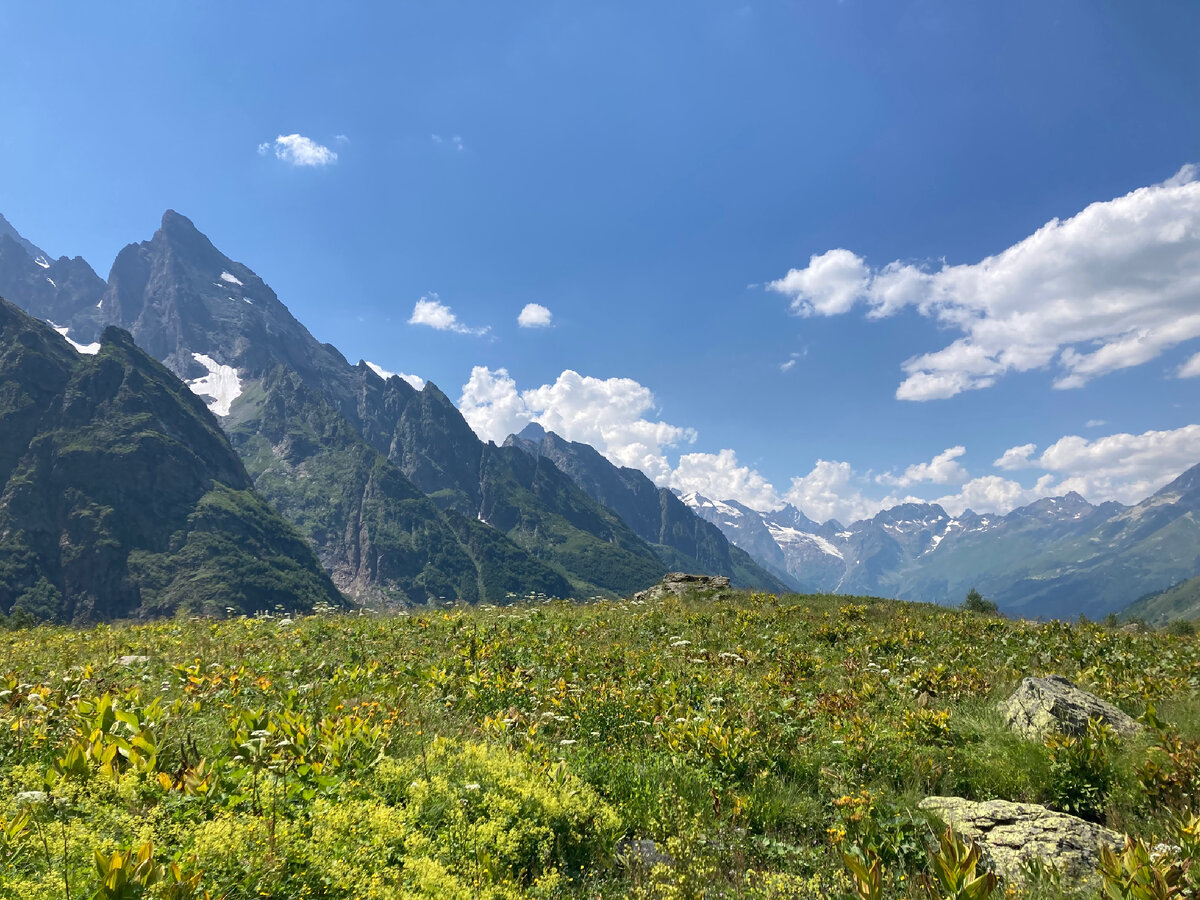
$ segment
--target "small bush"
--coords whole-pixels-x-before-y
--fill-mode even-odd
[[[990,615],[994,615],[998,613],[998,607],[996,603],[986,599],[973,587],[968,592],[960,608],[966,611]]]

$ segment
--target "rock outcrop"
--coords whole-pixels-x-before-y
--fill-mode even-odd
[[[671,572],[665,575],[660,583],[634,595],[633,599],[642,601],[660,598],[669,594],[677,596],[694,591],[715,591],[729,588],[731,580],[727,577]]]
[[[979,844],[994,871],[1004,878],[1018,882],[1024,878],[1023,866],[1026,861],[1037,860],[1054,867],[1074,882],[1084,882],[1096,877],[1100,848],[1106,844],[1119,851],[1124,842],[1122,835],[1103,827],[1040,805],[996,800],[977,802],[957,797],[932,796],[921,801],[918,807],[933,814],[962,838],[970,839]]]
[[[1076,735],[1085,733],[1089,719],[1097,719],[1106,723],[1122,736],[1134,736],[1141,728],[1140,724],[1118,708],[1079,688],[1063,676],[1051,675],[1043,678],[1025,677],[1011,697],[999,706],[1009,728],[1032,740],[1040,740],[1053,732]]]

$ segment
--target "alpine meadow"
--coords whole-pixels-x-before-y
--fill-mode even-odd
[[[779,0],[632,3],[256,4],[5,4],[0,11],[4,127],[0,128],[0,900],[1200,900],[1200,55],[1200,7],[1187,2]]]

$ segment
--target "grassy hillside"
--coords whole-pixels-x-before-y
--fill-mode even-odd
[[[178,865],[147,896],[253,898],[784,897],[853,896],[841,854],[856,847],[881,858],[883,896],[926,896],[914,884],[931,867],[928,845],[936,829],[915,806],[928,793],[1034,801],[1079,811],[1148,840],[1167,834],[1167,817],[1200,798],[1200,643],[1192,639],[1055,623],[1035,625],[938,608],[859,598],[738,594],[647,602],[545,603],[425,611],[411,616],[194,620],[80,630],[46,627],[0,634],[0,898],[92,897],[102,864]],[[1157,727],[1123,745],[1102,738],[1042,745],[1006,733],[993,708],[1024,674],[1063,673]],[[620,838],[650,839],[674,864],[640,867],[619,852]],[[1077,887],[1041,879],[1024,896],[1065,896]]]
[[[1141,598],[1122,611],[1122,617],[1129,619],[1142,619],[1151,624],[1158,625],[1177,620],[1192,621],[1200,620],[1200,575],[1175,585],[1165,590]]]

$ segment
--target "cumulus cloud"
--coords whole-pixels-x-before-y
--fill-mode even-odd
[[[1008,470],[1030,467],[1030,457],[1036,450],[1036,444],[1030,443],[1007,449],[993,464],[996,467]]]
[[[266,155],[273,149],[277,159],[298,167],[323,167],[335,163],[338,158],[337,152],[297,133],[288,135],[280,135],[272,142],[259,143],[257,150],[260,155]]]
[[[552,314],[548,307],[532,302],[525,305],[519,314],[517,320],[520,327],[527,328],[549,327],[552,323]]]
[[[902,487],[906,487],[921,483],[946,484],[960,483],[966,481],[968,476],[967,472],[957,460],[966,453],[965,446],[958,445],[947,449],[933,457],[931,461],[908,466],[902,474],[897,476],[887,472],[876,477],[877,483]]]
[[[733,449],[724,449],[716,453],[693,453],[681,455],[678,465],[669,477],[669,485],[685,493],[695,491],[711,499],[724,500],[735,500],[754,509],[763,510],[774,510],[784,505],[773,487],[760,473],[751,468],[740,464]]]
[[[398,377],[407,382],[416,389],[420,390],[424,388],[426,382],[422,377],[415,375],[398,372],[392,372],[387,370],[373,362],[368,361],[364,361],[369,368],[386,381],[393,377]]]
[[[812,470],[807,475],[794,477],[784,498],[814,520],[823,521],[834,518],[845,524],[872,516],[881,509],[900,501],[891,497],[881,500],[867,498],[856,484],[860,480],[849,462],[818,459]]]
[[[553,383],[520,391],[507,370],[476,366],[463,389],[458,408],[479,437],[498,442],[533,421],[567,439],[588,443],[615,464],[639,469],[658,484],[668,484],[671,468],[666,456],[667,448],[696,440],[696,431],[647,418],[655,406],[652,391],[629,378],[598,379],[565,369]]]
[[[435,292],[422,297],[416,302],[408,323],[427,326],[438,330],[478,336],[484,334],[490,329],[486,326],[477,328],[468,327],[461,322],[451,308],[442,302]]]
[[[810,258],[809,265],[803,269],[792,269],[782,278],[768,283],[769,289],[791,296],[791,310],[800,315],[836,315],[849,311],[870,283],[870,273],[865,261],[849,250],[836,249]]]
[[[875,270],[856,254],[841,248],[812,256],[806,268],[793,270],[767,286],[791,298],[791,311],[801,315],[838,315],[863,302],[870,317],[884,317],[908,307],[963,335],[942,349],[911,358],[902,365],[906,376],[896,391],[897,398],[916,401],[950,397],[964,391],[986,388],[1008,373],[1054,367],[1056,389],[1076,388],[1101,375],[1147,362],[1172,347],[1200,337],[1200,187],[1195,166],[1188,165],[1162,184],[1140,188],[1122,197],[1092,204],[1068,220],[1055,219],[1012,246],[975,264],[946,265],[934,270],[897,260]]]
[[[1027,488],[1015,480],[992,475],[973,478],[964,483],[956,493],[940,497],[934,501],[955,517],[969,508],[978,513],[994,513],[1005,514],[1018,507],[1031,503],[1039,498],[1065,492],[1055,490],[1053,484],[1054,478],[1050,475],[1043,475],[1033,487]]]
[[[1184,470],[1200,462],[1200,425],[1193,424],[1172,430],[1148,431],[1141,434],[1119,433],[1091,440],[1075,435],[1063,437],[1045,449],[1038,457],[1029,459],[1029,465],[1057,476],[1054,492],[1060,494],[1073,490],[1095,503],[1110,500],[1126,503],[1136,503],[1174,479]]]

